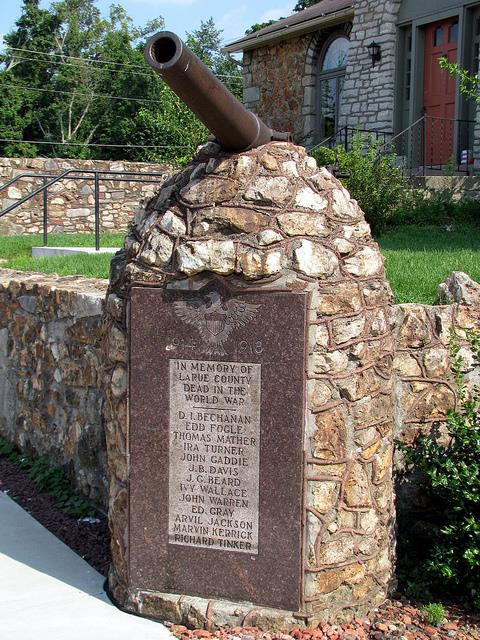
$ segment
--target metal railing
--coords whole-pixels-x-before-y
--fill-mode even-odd
[[[18,181],[25,178],[36,178],[42,180],[42,185],[5,208],[0,213],[0,218],[11,212],[36,196],[42,194],[42,202],[43,214],[42,218],[43,232],[43,246],[48,246],[48,190],[51,186],[67,177],[74,180],[94,180],[94,214],[95,236],[95,248],[98,252],[100,248],[100,234],[101,230],[100,217],[100,180],[104,180],[128,182],[147,184],[161,184],[159,180],[147,178],[164,178],[166,173],[153,172],[123,171],[70,168],[56,175],[41,173],[23,173],[16,176],[4,184],[0,186],[0,192],[13,185]]]
[[[479,126],[478,135],[480,143],[480,124],[470,120],[454,119],[424,115],[397,134],[385,131],[378,131],[364,128],[344,126],[335,133],[309,149],[310,152],[320,147],[334,148],[340,145],[347,150],[351,149],[353,136],[360,133],[366,139],[370,137],[380,142],[378,157],[385,155],[395,155],[397,164],[411,176],[425,175],[429,172],[447,173],[445,172],[468,173],[469,167],[473,162],[473,149],[475,138],[475,126]]]
[[[389,141],[379,148],[379,155],[386,154],[395,154],[399,166],[403,167],[411,177],[437,173],[444,174],[448,172],[459,173],[468,173],[469,167],[473,162],[473,149],[475,137],[476,121],[438,117],[423,115],[403,130],[391,137]]]
[[[331,135],[309,149],[310,152],[320,147],[334,148],[340,145],[344,147],[347,151],[351,149],[353,137],[357,134],[364,134],[382,142],[382,145],[387,143],[394,134],[390,131],[375,130],[348,126],[344,126]]]

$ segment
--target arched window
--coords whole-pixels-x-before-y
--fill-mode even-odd
[[[324,139],[334,134],[338,128],[338,122],[340,107],[341,94],[344,82],[349,47],[350,41],[346,35],[339,35],[329,42],[323,54],[319,59],[318,76],[318,107],[319,125],[318,127],[320,139]]]

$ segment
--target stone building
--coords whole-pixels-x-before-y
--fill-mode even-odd
[[[455,81],[438,64],[438,57],[444,56],[472,72],[478,72],[480,36],[480,2],[461,0],[322,0],[315,5],[234,42],[225,48],[226,53],[243,52],[245,104],[275,128],[292,131],[296,141],[309,147],[325,140],[348,145],[355,127],[373,132],[384,142],[394,141],[399,158],[414,168],[438,169],[453,161],[466,171],[480,155],[479,132],[475,124],[477,108],[475,102],[462,96]]]

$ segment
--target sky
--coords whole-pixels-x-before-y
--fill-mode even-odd
[[[181,38],[185,37],[185,32],[190,32],[199,27],[201,21],[213,17],[216,27],[223,30],[222,39],[225,44],[234,40],[244,35],[245,29],[255,23],[290,15],[296,0],[236,0],[116,0],[116,4],[121,4],[137,25],[144,25],[148,20],[162,16],[165,20],[166,29],[176,32]],[[22,4],[21,0],[0,0],[1,7],[0,30],[0,42],[4,34],[11,30],[16,20],[20,16]],[[108,13],[108,8],[115,0],[97,0],[97,5],[104,14]],[[40,4],[45,8],[50,5],[50,0],[42,0]]]

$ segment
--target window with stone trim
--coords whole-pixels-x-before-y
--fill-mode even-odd
[[[341,95],[344,83],[350,41],[346,34],[338,34],[325,43],[323,54],[319,56],[317,77],[318,81],[317,89],[318,103],[317,111],[318,115],[318,132],[320,139],[324,139],[335,134],[338,128],[340,109]]]

